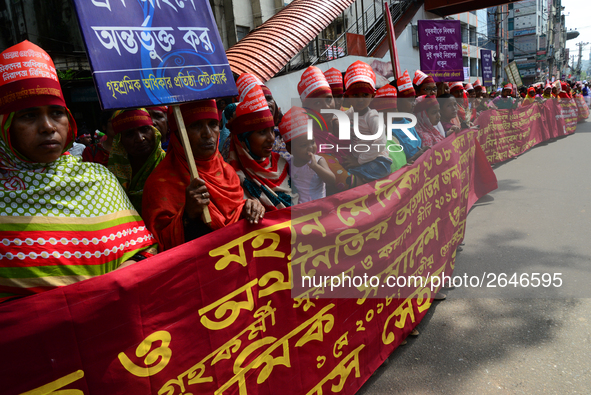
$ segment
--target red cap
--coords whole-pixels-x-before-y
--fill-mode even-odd
[[[433,95],[429,96],[423,95],[416,98],[416,103],[414,111],[417,115],[423,111],[427,111],[426,110],[431,107],[439,104],[435,96]]]
[[[416,70],[415,73],[413,80],[413,84],[418,86],[422,84],[424,80],[428,77],[428,75],[420,70]]]
[[[468,83],[467,85],[466,83],[465,90],[467,91],[474,90],[474,86],[473,88],[472,84]]]
[[[137,108],[139,109],[123,110],[119,110],[114,113],[111,118],[112,122],[112,126],[115,133],[118,134],[124,131],[144,126],[150,126],[154,124],[150,115],[145,108]]]
[[[340,95],[344,93],[344,89],[343,78],[342,74],[339,70],[335,68],[331,68],[324,73],[324,75],[331,89],[333,94],[337,94]]]
[[[536,90],[533,86],[528,88],[528,94],[530,97],[534,97],[536,93]],[[533,92],[533,96],[532,94]]]
[[[413,86],[409,75],[406,69],[402,76],[397,80],[398,92],[398,98],[406,98],[415,97],[416,93]]]
[[[0,114],[5,114],[31,107],[46,105],[56,105],[66,107],[58,77],[52,60],[44,50],[31,42],[26,40],[3,51],[0,55],[0,73],[2,77],[0,81]]]
[[[180,106],[181,112],[185,125],[189,125],[201,119],[213,119],[219,121],[219,115],[215,99],[211,99],[207,100],[203,100],[185,103]],[[168,109],[168,118],[170,131],[174,132],[178,130],[175,117],[173,113],[173,108],[171,105]]]
[[[511,83],[506,84],[503,88],[503,90],[507,90],[506,89],[513,91],[513,87]]]
[[[454,82],[449,85],[450,89],[450,93],[451,92],[459,90],[463,90],[463,84],[460,82]]]
[[[372,68],[367,64],[363,62],[358,60],[349,66],[345,74],[344,81],[345,88],[346,92],[353,84],[364,83],[368,85],[375,91],[376,76]]]
[[[324,94],[332,94],[332,91],[322,71],[317,66],[309,66],[302,75],[299,83],[298,84],[298,90],[301,100],[318,97]]]
[[[377,90],[373,102],[372,100],[371,108],[380,111],[388,110],[393,109],[397,109],[397,92],[396,88],[389,84],[388,84]]]
[[[475,89],[480,87],[481,89],[482,87],[482,85],[480,80],[478,79],[474,82],[473,86]]]
[[[152,107],[147,107],[146,110],[158,111],[162,112],[166,114],[168,113],[168,107],[166,106],[150,106]]]
[[[294,106],[284,115],[281,122],[278,127],[284,141],[288,142],[300,136],[307,134],[308,126],[307,128],[309,118],[306,111],[302,108]]]
[[[245,96],[239,87],[240,97],[244,96],[244,100],[237,105],[236,112],[236,117],[230,122],[229,126],[232,133],[239,134],[274,127],[274,121],[261,87],[257,84],[249,88]]]

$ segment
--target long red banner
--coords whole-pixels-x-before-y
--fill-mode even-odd
[[[494,164],[505,161],[521,154],[536,145],[552,138],[556,138],[574,133],[579,119],[579,111],[574,99],[560,99],[558,100],[546,100],[543,104],[537,103],[511,110],[489,110],[481,113],[474,124],[479,128],[478,139],[490,164]]]
[[[0,306],[0,339],[3,394],[47,394],[68,388],[78,394],[279,394],[354,394],[376,369],[424,317],[439,286],[426,282],[402,293],[403,286],[389,286],[387,279],[393,276],[413,276],[425,280],[453,271],[456,247],[463,238],[467,213],[474,201],[496,188],[496,179],[477,140],[477,130],[467,130],[434,146],[412,165],[395,172],[389,178],[289,210],[281,210],[267,215],[260,225],[252,226],[241,222],[122,270]],[[327,284],[300,287],[301,275],[326,274],[329,267],[337,269],[336,274],[378,277],[379,284],[352,284],[349,299],[337,298]]]
[[[579,122],[581,122],[589,118],[589,108],[586,103],[583,96],[577,95],[574,100],[575,100],[577,106],[578,112],[578,118]]]

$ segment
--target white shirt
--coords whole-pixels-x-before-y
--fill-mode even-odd
[[[83,151],[85,150],[86,146],[83,144],[78,143],[74,142],[72,147],[68,152],[72,155],[82,157]]]
[[[295,187],[299,195],[299,203],[306,203],[306,202],[326,197],[325,183],[320,178],[316,172],[314,171],[306,164],[300,167],[293,165],[293,157],[290,163],[290,174],[292,182],[292,187]],[[314,155],[316,162],[318,162],[321,157],[320,155]]]
[[[363,140],[357,137],[351,127],[351,152],[353,156],[357,158],[360,165],[371,162],[379,156],[389,158],[388,152],[386,147],[387,141],[386,131],[384,126],[381,136],[372,140]],[[364,115],[358,115],[358,131],[363,135],[374,135],[377,133],[382,117],[376,110],[368,109]],[[351,106],[346,112],[353,127],[354,115],[354,110]],[[355,149],[356,145],[358,151],[365,151],[369,147],[368,152],[357,152]]]

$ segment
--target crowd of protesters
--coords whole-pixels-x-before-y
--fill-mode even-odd
[[[479,113],[491,109],[507,109],[553,98],[582,94],[588,101],[589,93],[586,84],[548,83],[530,87],[521,94],[510,84],[490,94],[478,79],[474,84],[436,83],[432,77],[418,70],[412,79],[406,70],[398,80],[378,88],[373,69],[359,60],[342,73],[334,68],[324,72],[313,66],[305,70],[297,87],[303,105],[282,113],[271,92],[256,76],[247,73],[237,77],[238,97],[195,101],[180,106],[194,158],[187,159],[171,109],[162,106],[103,112],[101,131],[78,136],[76,123],[67,108],[58,80],[39,77],[18,80],[0,85],[0,94],[15,100],[2,100],[0,142],[0,243],[0,301],[33,294],[93,277],[141,260],[245,219],[251,223],[259,223],[267,212],[313,201],[384,177],[416,160],[431,146],[472,125]],[[338,122],[321,110],[341,109],[351,121],[357,118],[359,134],[352,135],[352,142],[372,146],[367,152],[345,151],[318,152],[318,145],[338,145]],[[414,114],[417,125],[406,130],[394,129],[391,141],[377,131],[387,120],[386,112]],[[199,177],[191,180],[189,161],[194,161]],[[313,139],[308,138],[308,119],[313,119]],[[32,50],[45,53],[41,48],[24,41]],[[399,124],[409,124],[412,120],[401,117]],[[27,95],[13,95],[26,89]]]

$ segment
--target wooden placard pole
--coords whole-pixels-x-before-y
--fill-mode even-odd
[[[191,181],[196,178],[198,178],[198,171],[195,162],[187,132],[185,126],[181,111],[179,105],[172,105],[175,118],[178,128],[188,165],[190,171]],[[211,223],[211,218],[207,205],[203,211],[203,218],[204,222],[208,224]]]
[[[388,3],[386,1],[384,4],[384,16],[386,28],[386,33],[388,40],[390,52],[390,56],[393,69],[394,79],[395,83],[402,75],[400,65],[398,59],[397,49],[396,44],[395,32]]]

